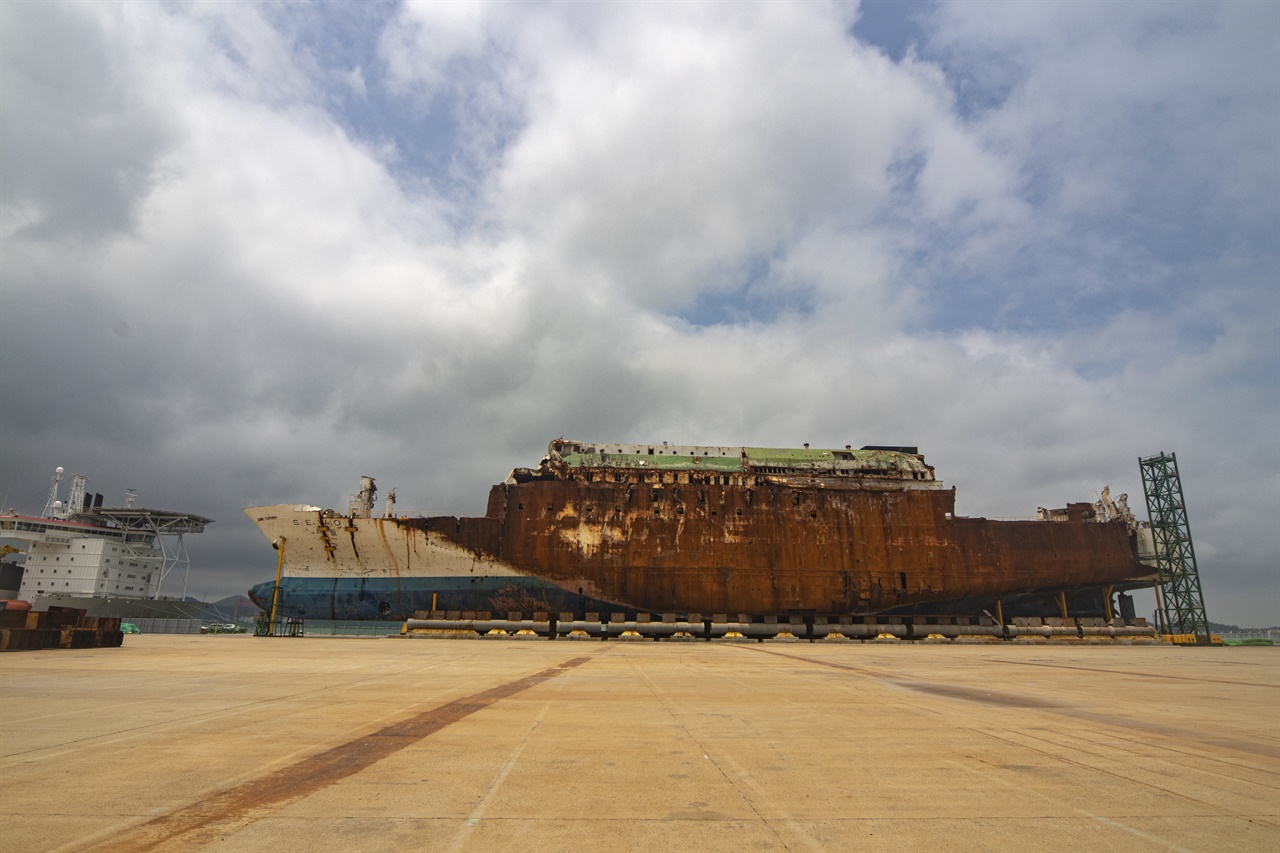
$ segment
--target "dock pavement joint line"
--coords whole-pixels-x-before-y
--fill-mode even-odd
[[[1040,661],[1025,661],[995,658],[990,658],[991,662],[1015,665],[1060,668],[1122,676],[1132,676],[1145,678],[1196,682],[1240,686],[1249,686],[1276,689],[1277,683],[1265,683],[1227,679],[1183,676],[1125,670],[1097,668],[1066,664],[1051,663]]]
[[[450,725],[495,703],[552,679],[590,660],[595,654],[578,657],[533,674],[433,708],[273,772],[266,776],[212,795],[205,799],[116,834],[108,841],[81,849],[99,851],[128,851],[139,853],[156,849],[182,836],[213,824],[248,824],[269,807],[310,794],[336,783]]]
[[[870,677],[886,685],[952,699],[1051,713],[1076,719],[1178,739],[1183,739],[1218,748],[1228,749],[1257,757],[1280,758],[1280,747],[1268,742],[1243,740],[1215,735],[1201,731],[1170,726],[1151,721],[1125,718],[1067,704],[989,689],[905,679],[869,669],[767,649],[755,649],[748,646],[748,650],[851,672]]]

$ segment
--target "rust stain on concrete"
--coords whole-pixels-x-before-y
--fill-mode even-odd
[[[533,674],[445,704],[320,753],[269,775],[215,794],[206,799],[122,832],[105,842],[84,849],[96,851],[147,851],[174,844],[181,837],[218,824],[234,824],[241,826],[255,819],[254,813],[316,792],[355,774],[440,730],[496,703],[549,680],[590,660],[595,654],[575,658]]]

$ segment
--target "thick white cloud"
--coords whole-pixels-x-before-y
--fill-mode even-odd
[[[1078,261],[1098,259],[1117,274],[1081,284],[1087,287],[1132,286],[1160,290],[1167,279],[1179,280],[1166,266],[1182,248],[1189,259],[1220,249],[1225,235],[1275,244],[1274,226],[1280,207],[1274,188],[1280,183],[1280,138],[1276,133],[1276,105],[1280,100],[1280,56],[1274,36],[1280,25],[1280,9],[1273,4],[1238,3],[1110,4],[968,2],[942,5],[933,27],[932,49],[958,81],[1004,96],[990,104],[977,97],[970,123],[985,149],[1005,151],[1019,166],[1026,196],[1036,199],[1036,213],[1025,232],[1010,235],[1025,242],[1086,233],[1095,241]],[[1114,222],[1109,234],[1090,223]],[[998,78],[984,88],[979,85],[987,75]]]
[[[296,499],[341,506],[360,473],[398,488],[402,508],[462,514],[483,511],[486,487],[516,464],[535,464],[548,438],[771,444],[918,443],[970,514],[1029,515],[1037,506],[1089,499],[1107,482],[1141,505],[1137,455],[1178,451],[1213,619],[1277,623],[1280,313],[1277,290],[1276,76],[1273,8],[1249,6],[942,5],[924,41],[899,64],[849,36],[850,8],[820,4],[424,4],[390,15],[371,55],[338,66],[254,5],[12,5],[0,7],[3,60],[3,332],[0,342],[5,467],[14,494],[38,492],[55,464],[90,473],[99,492],[131,487],[220,520],[192,549],[209,592],[241,590],[273,566],[271,553],[237,511],[242,504]],[[405,173],[414,120],[394,139],[395,112],[368,133],[340,108],[353,92],[358,100],[449,123],[448,174]]]

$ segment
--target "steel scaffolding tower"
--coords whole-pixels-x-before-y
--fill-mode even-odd
[[[1139,459],[1151,528],[1153,533],[1162,609],[1167,633],[1178,635],[1193,635],[1197,644],[1210,644],[1210,633],[1175,453],[1161,453],[1156,456]]]

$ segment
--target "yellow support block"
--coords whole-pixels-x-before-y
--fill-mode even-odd
[[[1181,634],[1167,634],[1161,635],[1161,641],[1179,645],[1199,645],[1199,635],[1191,633],[1185,633]],[[1209,636],[1209,644],[1214,645],[1223,645],[1221,634],[1213,634]]]

